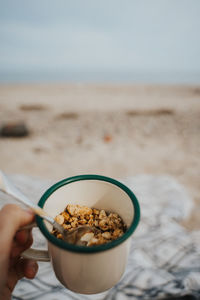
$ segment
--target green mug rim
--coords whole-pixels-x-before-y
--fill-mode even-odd
[[[102,245],[93,246],[89,247],[70,244],[59,239],[50,233],[45,225],[44,220],[40,217],[36,215],[36,222],[39,228],[48,241],[52,243],[56,246],[65,250],[81,253],[94,253],[107,250],[115,247],[119,245],[130,237],[135,230],[138,225],[140,218],[140,207],[137,199],[133,192],[126,186],[117,180],[112,178],[100,175],[89,174],[79,175],[67,178],[60,181],[51,186],[42,196],[37,204],[43,209],[44,204],[51,194],[61,187],[65,185],[69,184],[73,182],[85,180],[97,180],[104,181],[108,182],[117,186],[124,191],[128,195],[132,202],[134,209],[134,217],[132,222],[130,226],[126,232],[122,236],[115,240]]]

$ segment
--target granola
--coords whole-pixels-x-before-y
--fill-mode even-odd
[[[90,226],[98,230],[92,232],[88,232],[83,234],[80,239],[82,244],[87,246],[91,246],[104,244],[114,240],[118,238],[123,235],[126,230],[126,225],[118,214],[112,212],[108,212],[104,210],[100,210],[95,208],[90,208],[86,206],[75,205],[73,204],[68,204],[64,211],[55,217],[55,219],[59,224],[63,226],[65,230],[70,231],[77,227],[82,226]],[[57,230],[53,229],[52,232],[53,235],[62,240],[62,236]]]

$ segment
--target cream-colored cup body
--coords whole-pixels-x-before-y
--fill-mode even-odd
[[[101,251],[88,253],[73,251],[60,247],[54,243],[48,241],[48,246],[50,258],[56,275],[60,282],[69,289],[77,293],[88,294],[100,293],[114,286],[120,279],[124,272],[127,262],[130,245],[130,236],[126,239],[109,249],[105,246],[105,250]],[[110,182],[95,179],[91,180],[85,180],[73,181],[56,189],[46,200],[44,204],[44,208],[48,213],[54,217],[65,209],[68,204],[78,204],[105,210],[109,212],[114,212],[118,213],[129,228],[133,221],[135,212],[133,203],[128,194],[118,186]],[[52,227],[46,222],[44,223],[50,232]]]
[[[49,244],[49,251],[51,258],[54,270],[57,277],[60,282],[69,289],[75,292],[85,294],[93,294],[102,292],[114,286],[120,279],[124,272],[126,266],[129,248],[129,239],[122,244],[112,249],[107,250],[107,251],[90,254],[85,254],[75,253],[64,250],[62,250],[51,244]]]

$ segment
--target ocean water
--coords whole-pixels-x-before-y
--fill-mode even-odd
[[[70,71],[66,72],[64,71],[60,72],[56,71],[35,71],[13,72],[0,72],[0,84],[7,83],[42,83],[55,82],[84,83],[118,83],[159,84],[177,84],[200,85],[200,72],[196,73],[170,72],[140,72],[122,71],[124,72],[116,71],[78,71]]]

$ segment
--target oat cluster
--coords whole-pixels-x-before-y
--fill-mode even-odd
[[[101,245],[116,239],[120,237],[126,230],[126,226],[123,221],[118,214],[110,212],[110,214],[104,210],[100,210],[95,208],[91,208],[84,206],[68,204],[65,210],[55,217],[55,219],[58,223],[64,227],[64,229],[70,231],[79,226],[91,226],[98,230],[91,232],[87,232],[81,237],[81,241],[87,246]],[[57,238],[62,239],[62,235],[55,230],[51,231]]]

